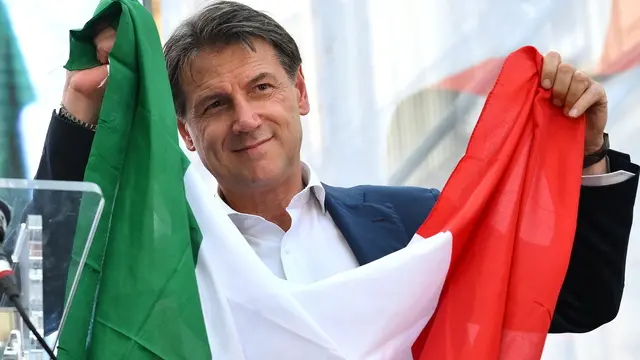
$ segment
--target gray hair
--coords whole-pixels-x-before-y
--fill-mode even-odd
[[[302,60],[297,44],[290,34],[277,22],[271,17],[246,5],[233,1],[218,1],[207,6],[180,24],[165,44],[164,52],[175,109],[179,118],[184,117],[186,112],[186,103],[182,80],[184,73],[189,70],[190,62],[202,49],[237,44],[243,44],[252,51],[257,51],[251,39],[260,38],[270,44],[274,49],[283,68],[292,81],[294,80]]]

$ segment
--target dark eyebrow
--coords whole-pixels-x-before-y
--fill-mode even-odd
[[[195,101],[194,108],[195,112],[202,112],[203,107],[205,107],[211,103],[217,100],[225,99],[229,98],[229,94],[221,92],[213,92],[205,95]],[[248,88],[256,85],[260,82],[268,78],[274,78],[274,75],[268,72],[261,72],[249,80],[247,84]]]
[[[207,106],[214,101],[224,99],[229,97],[229,95],[225,93],[219,92],[214,92],[216,93],[212,93],[202,96],[203,97],[197,99],[194,106],[194,110],[197,112],[201,112],[203,108]]]
[[[268,78],[273,78],[274,76],[270,73],[266,72],[262,72],[252,78],[247,84],[248,87],[251,87]]]

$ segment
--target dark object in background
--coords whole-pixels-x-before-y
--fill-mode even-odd
[[[22,139],[19,128],[20,115],[25,106],[35,99],[34,93],[17,39],[14,33],[4,1],[0,0],[0,178],[27,178]]]

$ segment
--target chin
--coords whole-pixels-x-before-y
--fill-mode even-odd
[[[273,166],[276,165],[272,163],[270,164],[255,164],[244,176],[248,185],[252,187],[268,187],[276,185],[284,180],[288,174],[286,170],[283,166]]]

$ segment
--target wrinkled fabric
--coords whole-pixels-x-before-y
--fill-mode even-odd
[[[61,331],[58,354],[60,360],[143,359],[207,359],[210,355],[196,286],[194,256],[198,251],[200,235],[185,201],[183,178],[188,162],[178,143],[176,121],[166,67],[156,26],[151,15],[137,0],[104,0],[99,3],[95,16],[80,30],[71,32],[70,57],[65,67],[71,71],[99,66],[93,41],[95,25],[109,24],[117,29],[117,38],[109,58],[110,74],[84,178],[99,185],[104,193],[105,207],[75,294],[70,298],[71,309]],[[77,238],[74,245],[69,275],[75,274],[87,239]],[[80,220],[78,227],[87,226]]]
[[[187,199],[201,230],[203,236],[196,268],[198,284],[209,341],[214,358],[240,360],[276,359],[283,360],[326,360],[353,359],[404,360],[411,359],[411,345],[425,325],[435,309],[450,261],[452,238],[450,233],[440,233],[427,240],[417,237],[406,248],[355,269],[343,272],[311,284],[304,284],[283,280],[274,275],[256,254],[219,205],[201,196],[211,187],[199,165],[192,164],[185,177]],[[429,274],[429,276],[413,276],[416,274]]]
[[[452,262],[438,307],[428,326],[414,346],[415,359],[479,359],[536,359],[540,358],[558,296],[568,265],[575,232],[581,178],[585,120],[564,117],[561,109],[551,105],[550,92],[539,86],[542,57],[533,47],[525,47],[509,55],[487,100],[472,136],[466,153],[457,166],[428,219],[418,231],[424,238],[446,229],[454,234]]]

